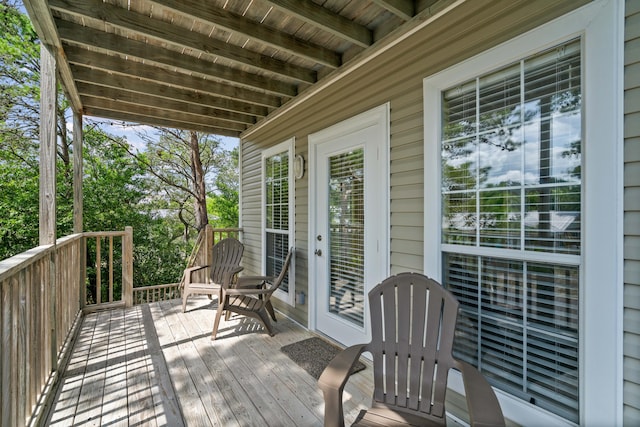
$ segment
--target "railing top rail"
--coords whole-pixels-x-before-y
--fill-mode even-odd
[[[31,249],[4,260],[0,261],[0,281],[7,279],[19,271],[40,260],[58,248],[70,243],[81,238],[83,234],[74,234],[57,239],[56,244],[42,245]]]
[[[167,288],[179,286],[180,282],[176,282],[174,283],[164,284],[148,286],[136,287],[132,288],[134,293],[138,292],[142,292],[154,290]]]
[[[21,270],[45,257],[55,249],[55,245],[51,244],[49,245],[44,245],[33,248],[14,256],[0,262],[0,281],[10,277]]]
[[[96,232],[84,232],[83,235],[85,237],[120,237],[125,235],[127,233],[124,231],[100,231]]]

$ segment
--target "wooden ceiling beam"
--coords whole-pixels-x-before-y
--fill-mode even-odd
[[[263,91],[281,96],[292,97],[297,94],[296,86],[263,76],[258,75],[231,68],[200,59],[196,57],[182,54],[176,51],[159,48],[152,45],[123,37],[59,19],[55,19],[61,39],[64,41],[88,47],[94,47],[109,52],[135,57],[141,60],[149,61],[180,69],[186,72],[193,72],[223,81],[233,85],[240,85],[250,88],[259,89]]]
[[[88,96],[81,96],[85,109],[96,108],[112,111],[165,120],[198,125],[207,126],[239,132],[246,129],[247,125],[228,121],[214,119],[183,112],[177,112],[145,106],[138,105],[122,101],[112,100]]]
[[[394,14],[404,20],[407,21],[411,20],[414,16],[416,12],[413,0],[372,0],[372,2]]]
[[[186,113],[215,119],[229,121],[249,125],[255,124],[256,120],[254,116],[217,109],[187,102],[179,101],[142,93],[124,90],[124,89],[119,90],[112,87],[103,86],[96,84],[92,84],[81,82],[77,82],[77,87],[81,97],[90,97],[121,101],[127,103],[156,108],[161,108],[172,111]]]
[[[207,106],[213,108],[253,115],[261,117],[265,115],[266,108],[240,102],[229,99],[213,96],[209,94],[196,92],[138,79],[134,77],[114,74],[103,71],[75,65],[72,69],[77,81],[111,87],[154,96]]]
[[[371,31],[364,26],[358,24],[338,14],[334,13],[310,0],[267,0],[268,3],[288,15],[292,15],[303,21],[359,46],[365,48],[369,46],[373,43],[373,35]]]
[[[193,31],[189,31],[182,27],[106,3],[99,0],[86,0],[69,2],[62,0],[49,0],[52,9],[66,12],[84,18],[89,18],[102,23],[106,21],[111,25],[182,48],[187,48],[228,59],[240,65],[248,66],[255,70],[263,70],[278,76],[299,82],[312,84],[317,81],[317,72],[260,54]]]
[[[125,122],[130,122],[161,127],[191,130],[211,134],[234,137],[239,137],[239,132],[207,125],[202,125],[174,120],[170,120],[154,117],[150,117],[129,112],[115,111],[94,107],[87,107],[84,115]]]
[[[276,108],[282,104],[280,97],[262,93],[236,86],[226,85],[219,82],[208,80],[201,77],[184,74],[174,70],[170,70],[145,63],[125,59],[119,56],[106,55],[101,53],[84,49],[78,46],[65,45],[65,50],[70,63],[87,67],[143,79],[160,84],[223,97],[233,101],[240,101],[232,111],[239,111],[258,116],[263,116],[267,114],[267,109],[261,107]],[[257,104],[252,109],[248,104]]]
[[[340,54],[329,49],[297,38],[281,31],[261,25],[259,23],[223,9],[212,7],[208,0],[152,0],[153,3],[198,20],[207,22],[223,29],[246,37],[262,45],[267,45],[295,56],[301,57],[332,68],[340,67],[342,61]]]

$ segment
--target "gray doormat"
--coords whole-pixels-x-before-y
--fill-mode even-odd
[[[281,351],[297,364],[307,371],[310,375],[317,379],[319,378],[324,369],[329,363],[342,349],[318,337],[313,337],[281,347]],[[365,369],[365,365],[358,361],[351,370],[350,375]]]

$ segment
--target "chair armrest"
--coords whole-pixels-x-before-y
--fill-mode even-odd
[[[351,369],[357,362],[360,356],[366,348],[368,344],[359,344],[347,348],[337,355],[324,370],[318,380],[318,384],[323,393],[325,404],[325,410],[324,427],[344,427],[343,406],[342,397],[344,388],[348,380]]]
[[[272,282],[275,278],[275,276],[242,276],[238,278],[234,288],[255,288],[263,286],[265,282]]]
[[[208,268],[209,268],[209,265],[205,265],[203,266],[193,266],[185,269],[184,272],[185,283],[191,283],[191,276],[193,272]]]
[[[239,289],[234,287],[225,289],[225,295],[253,295],[255,296],[267,294],[271,292],[271,289],[249,288],[243,288]]]
[[[488,382],[476,368],[465,362],[456,360],[456,369],[461,371],[470,420],[470,425],[475,427],[494,426],[505,426],[504,417],[497,398],[493,390]]]

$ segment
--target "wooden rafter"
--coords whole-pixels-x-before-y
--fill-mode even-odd
[[[56,20],[61,39],[73,44],[101,49],[106,52],[115,53],[179,69],[187,73],[193,72],[203,76],[211,76],[229,83],[257,89],[281,96],[294,97],[297,93],[296,86],[263,76],[228,67],[187,55],[180,55],[178,51],[156,49],[152,49],[149,44],[102,31],[61,20]]]
[[[88,98],[98,98],[110,100],[117,100],[141,106],[146,106],[158,108],[161,107],[169,111],[179,112],[183,112],[208,118],[229,121],[234,123],[253,124],[256,122],[255,116],[218,109],[179,100],[142,93],[135,91],[118,90],[113,88],[80,82],[76,85],[81,96],[85,101],[85,105],[91,105],[85,100]]]
[[[361,60],[386,36],[398,37],[400,23],[421,16],[415,9],[418,2],[423,10],[438,4],[448,4],[453,0],[333,0],[326,4],[312,0],[253,0],[249,2],[228,2],[223,0],[73,0],[23,0],[42,43],[52,47],[58,66],[57,73],[75,112],[84,115],[101,115],[106,118],[229,135],[245,133],[303,93],[307,93],[323,79],[343,66],[343,57]]]
[[[258,42],[286,52],[290,54],[310,60],[329,67],[336,68],[341,65],[341,55],[322,46],[302,40],[288,34],[269,27],[259,25],[254,21],[223,9],[208,7],[207,2],[200,0],[155,0],[151,2],[196,19],[204,20],[210,23]]]
[[[65,46],[68,58],[77,80],[82,76],[82,80],[89,82],[97,81],[104,83],[109,80],[118,81],[114,76],[120,75],[145,80],[141,84],[140,90],[146,93],[158,94],[163,93],[165,97],[176,96],[184,101],[205,104],[214,103],[216,107],[250,114],[262,117],[268,113],[268,108],[278,108],[281,104],[280,97],[232,86],[215,84],[213,81],[145,63],[125,59],[119,56],[107,56],[75,46]],[[186,90],[181,92],[175,91],[168,93],[171,87]],[[222,97],[220,102],[213,101],[218,97]],[[115,83],[117,87],[124,83]],[[180,95],[186,92],[186,96]]]
[[[267,71],[279,77],[306,83],[314,83],[317,77],[314,71],[265,56],[194,31],[186,31],[181,27],[137,13],[123,9],[100,0],[67,1],[63,0],[50,0],[52,9],[76,15],[85,21],[90,20],[96,21],[96,27],[106,21],[112,26],[122,28],[133,32],[140,36],[156,38],[156,40],[174,45],[177,49],[188,48],[201,53],[215,55],[258,70]],[[77,25],[76,31],[81,32],[84,27]]]
[[[406,21],[410,21],[416,12],[413,0],[372,0],[374,3],[396,15]]]
[[[325,8],[309,0],[266,0],[272,5],[287,14],[294,16],[308,23],[324,30],[336,36],[349,41],[357,45],[365,48],[371,45],[373,40],[372,32],[364,26],[357,24],[350,20],[332,12]]]

